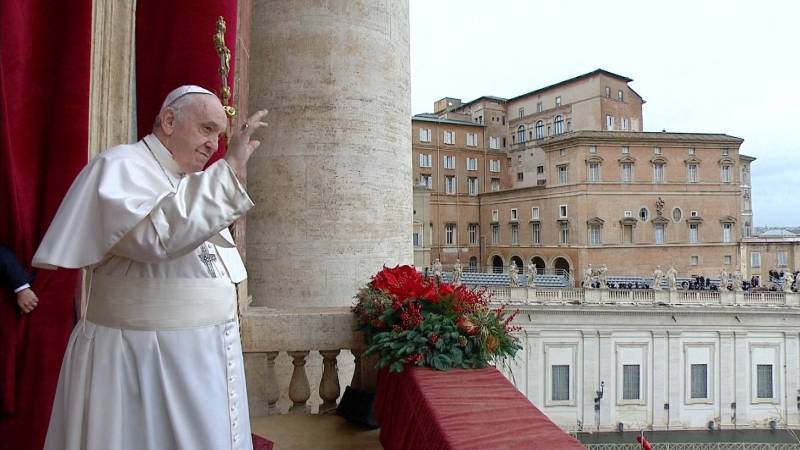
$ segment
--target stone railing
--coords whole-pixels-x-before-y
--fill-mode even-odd
[[[684,305],[731,305],[754,306],[791,306],[800,307],[800,293],[772,292],[696,291],[677,290],[679,291],[643,289],[636,290],[614,289],[539,289],[523,287],[518,288],[500,287],[487,287],[486,291],[491,294],[493,302],[523,304],[576,303],[613,304],[661,304]]]
[[[313,308],[282,310],[251,306],[244,315],[241,322],[242,344],[244,355],[251,416],[262,416],[287,412],[305,414],[317,411],[321,413],[334,409],[345,385],[362,388],[374,388],[375,374],[370,364],[362,364],[363,342],[361,335],[353,331],[355,320],[349,308]],[[318,396],[312,397],[312,390],[318,390]]]

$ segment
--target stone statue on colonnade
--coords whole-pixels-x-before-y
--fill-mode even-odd
[[[452,281],[453,285],[458,286],[462,285],[461,284],[461,279],[463,270],[460,261],[460,259],[457,259],[453,267],[453,276]]]
[[[662,270],[660,265],[658,265],[653,274],[653,289],[656,290],[660,291],[662,289],[661,285],[664,279],[664,274]]]
[[[510,283],[510,287],[519,287],[518,269],[515,262],[512,261],[510,266],[509,267]]]
[[[667,272],[666,276],[667,276],[668,287],[670,291],[676,291],[677,289],[677,271],[674,267],[674,265],[670,267],[670,268]]]
[[[442,269],[442,265],[439,258],[436,258],[432,266],[433,274],[436,279],[441,279]]]

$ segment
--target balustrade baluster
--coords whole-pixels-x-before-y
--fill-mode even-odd
[[[319,409],[320,414],[336,408],[336,401],[340,395],[340,391],[337,360],[340,350],[336,350],[323,350],[319,351],[323,358],[323,370],[319,388],[319,394],[323,402]]]
[[[293,405],[290,409],[290,413],[306,414],[308,412],[306,403],[310,397],[310,387],[305,367],[306,361],[309,351],[291,351],[287,353],[293,358],[292,363],[294,367],[289,387],[289,397],[292,401]]]

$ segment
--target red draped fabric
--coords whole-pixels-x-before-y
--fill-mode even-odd
[[[73,179],[87,161],[92,1],[88,0],[57,2],[46,0],[0,0],[0,159],[0,243],[12,249],[29,269],[33,254]],[[36,271],[33,289],[40,300],[38,308],[30,315],[20,315],[13,295],[3,286],[0,295],[0,449],[40,449],[43,444],[62,359],[75,318],[74,310],[77,270],[45,271]]]
[[[138,0],[136,17],[137,123],[139,138],[143,137],[151,131],[153,122],[167,93],[180,85],[189,84],[200,85],[218,94],[221,87],[221,79],[219,73],[220,60],[215,50],[213,36],[216,31],[216,19],[223,15],[227,25],[225,41],[231,52],[231,59],[228,83],[233,93],[233,83],[237,17],[237,0]],[[220,158],[224,151],[221,144],[220,149],[210,160],[209,164]]]
[[[483,449],[568,450],[584,448],[579,442],[564,432],[540,411],[499,372],[493,368],[441,372],[423,368],[414,368],[399,374],[383,371],[379,373],[375,404],[375,415],[380,425],[380,443],[386,450],[456,450]]]

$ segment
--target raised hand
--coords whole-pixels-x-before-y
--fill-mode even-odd
[[[245,170],[247,162],[253,153],[260,145],[260,141],[251,139],[254,132],[261,128],[269,125],[261,120],[268,114],[268,110],[264,109],[256,112],[245,121],[243,125],[238,129],[233,134],[225,156],[225,159],[234,171],[239,179],[241,180]]]

